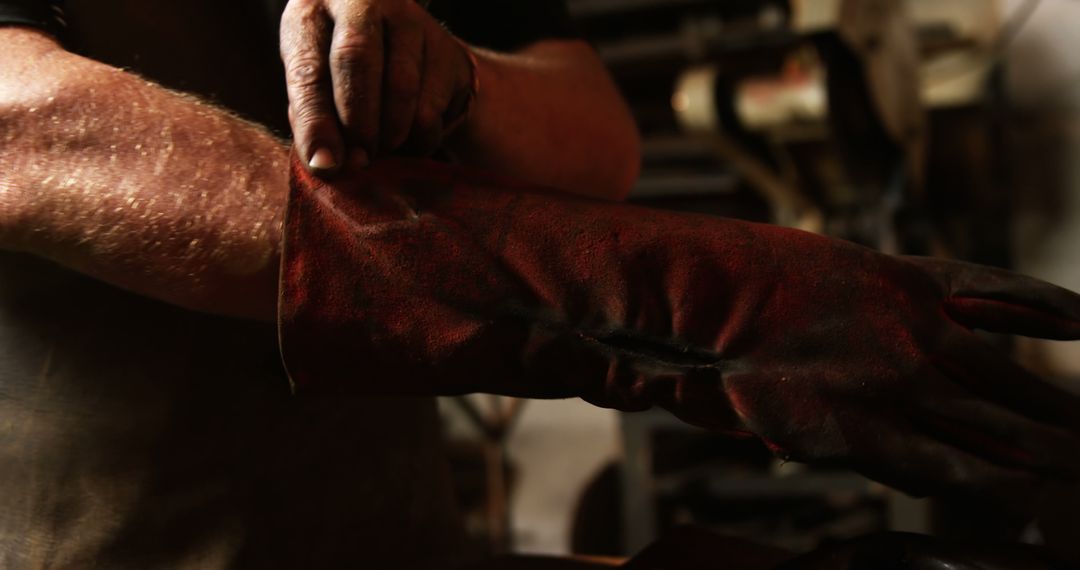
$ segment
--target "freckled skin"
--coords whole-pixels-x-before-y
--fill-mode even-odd
[[[276,312],[279,229],[287,191],[285,90],[272,29],[275,16],[260,2],[105,0],[68,0],[69,53],[37,31],[0,27],[0,247],[22,253],[0,253],[0,465],[0,568],[221,568],[304,567],[443,568],[460,559],[461,533],[441,446],[434,399],[293,398],[281,368],[273,329],[264,324],[214,317],[201,312],[272,322]],[[486,93],[515,92],[471,114],[479,122],[461,139],[459,157],[520,170],[604,197],[625,193],[636,173],[637,137],[627,112],[591,49],[582,42],[540,41],[520,54],[488,54]],[[579,160],[575,167],[536,160],[534,140],[560,141],[571,131],[578,146],[593,148],[590,137],[619,140],[605,167],[566,144],[548,145],[553,152]],[[61,269],[41,257],[146,296],[199,311],[185,311]],[[534,106],[527,123],[500,121],[499,113],[519,114],[522,101]],[[582,129],[573,115],[609,118]],[[224,106],[260,123],[239,119]]]
[[[121,569],[330,568],[359,565],[375,568],[443,568],[461,553],[461,530],[441,445],[434,399],[294,399],[281,369],[274,328],[262,323],[209,316],[131,294],[34,257],[4,251],[0,259],[0,568],[114,568]],[[270,320],[276,308],[277,242],[287,186],[287,150],[271,132],[188,95],[168,91],[133,74],[61,52],[34,57],[52,44],[34,33],[0,29],[4,54],[0,62],[0,238],[5,246],[33,252],[129,288],[197,309]],[[266,85],[214,53],[246,38],[258,46],[257,25],[231,19],[238,4],[198,0],[181,3],[132,2],[136,10],[118,10],[118,1],[72,2],[69,16],[84,36],[74,41],[87,53],[117,65],[139,63],[141,74],[181,88],[178,77],[251,116],[266,117],[264,97],[284,124],[284,93],[279,84]],[[212,42],[186,41],[184,30],[165,32],[151,28],[165,21],[200,33],[233,30]],[[273,42],[261,44],[266,63],[277,65]],[[138,62],[123,61],[112,51],[143,55]],[[150,25],[138,19],[144,5]],[[86,21],[88,4],[96,21]]]
[[[1020,479],[1015,463],[1038,459],[1032,469],[1064,470],[1057,449],[1075,447],[1072,425],[1033,426],[1000,407],[978,406],[965,418],[997,438],[990,446],[955,429],[931,434],[1009,465],[1006,471],[964,455],[922,432],[906,441],[889,430],[910,427],[887,413],[897,407],[934,415],[933,395],[960,400],[961,391],[936,392],[913,377],[927,362],[924,344],[947,311],[962,322],[1075,337],[1075,303],[1029,283],[971,268],[972,284],[996,280],[1019,299],[1020,311],[1008,311],[992,295],[973,304],[945,300],[955,293],[924,264],[880,259],[869,253],[799,234],[628,209],[531,197],[501,200],[515,184],[466,177],[458,203],[422,200],[405,216],[393,210],[385,227],[364,227],[368,248],[395,227],[403,230],[381,254],[383,269],[321,274],[383,286],[408,273],[421,294],[376,319],[403,343],[390,352],[357,353],[392,371],[384,356],[411,354],[438,366],[485,330],[521,332],[521,320],[564,334],[555,350],[515,362],[520,353],[500,351],[521,339],[509,334],[494,345],[472,344],[474,361],[528,368],[527,384],[511,385],[464,368],[407,378],[406,386],[382,383],[375,390],[423,393],[483,390],[540,396],[581,395],[599,404],[634,409],[661,403],[697,424],[757,433],[785,455],[832,459],[854,449],[853,466],[920,492],[941,483],[976,487]],[[2,452],[24,460],[13,478],[32,472],[37,493],[7,494],[0,522],[15,525],[22,513],[33,513],[34,533],[7,532],[33,544],[26,552],[42,565],[59,560],[48,545],[63,544],[66,565],[83,568],[96,548],[125,561],[168,536],[180,555],[155,565],[175,568],[199,539],[220,564],[266,554],[284,536],[312,539],[273,526],[313,527],[323,546],[343,527],[325,513],[362,513],[353,530],[386,560],[393,560],[393,531],[426,537],[431,546],[448,527],[434,452],[435,426],[429,400],[360,403],[355,399],[290,405],[281,384],[269,389],[264,378],[243,378],[254,331],[220,344],[210,330],[236,332],[232,327],[74,281],[16,256],[4,264],[72,286],[46,290],[78,316],[78,326],[52,313],[40,287],[5,287],[5,306],[22,311],[19,330],[42,325],[32,374],[5,385],[3,418],[12,418]],[[0,95],[5,212],[19,222],[3,224],[9,244],[174,303],[210,311],[258,317],[273,314],[274,237],[284,196],[283,149],[274,136],[219,110],[93,62],[56,54],[39,63],[64,70],[82,96],[56,95],[20,57],[5,59]],[[1024,401],[1059,401],[1030,413],[1060,425],[1074,402],[1035,385],[1028,392],[1007,380],[1020,375],[964,341],[945,352],[964,366],[930,363],[976,393],[1023,408]],[[679,365],[718,354],[743,367],[686,376]],[[414,233],[401,219],[423,220],[428,230],[447,220],[461,243],[431,242],[430,234]],[[479,252],[506,263],[512,279],[475,265],[454,266],[447,261]],[[394,418],[407,426],[374,443],[356,430],[361,417],[370,433]],[[415,193],[439,184],[423,177],[400,179],[390,166],[392,187]],[[349,509],[328,490],[331,478],[345,488],[356,482]],[[153,355],[182,355],[186,367],[157,370]],[[481,304],[493,309],[500,329],[472,313]],[[456,320],[412,310],[424,306],[457,311]],[[299,561],[312,540],[295,540],[288,552]],[[779,253],[784,271],[756,271]],[[596,362],[617,364],[597,377],[586,375]],[[451,257],[431,261],[429,245],[443,247]],[[583,347],[590,367],[565,358]],[[954,278],[969,270],[949,265],[940,275]],[[210,517],[182,524],[189,508]],[[1013,437],[1032,454],[1011,456]],[[71,373],[91,361],[100,374]],[[220,160],[223,146],[244,160]],[[157,341],[157,353],[147,353],[144,336]],[[512,295],[489,297],[509,282]],[[821,348],[832,350],[836,360],[822,361]],[[420,256],[394,256],[413,247]],[[345,303],[332,319],[354,309]],[[624,281],[611,267],[635,276]]]
[[[157,97],[141,97],[145,101],[116,109],[92,97],[73,102],[62,95],[43,107],[27,111],[12,128],[31,130],[57,152],[39,152],[11,158],[14,164],[2,164],[30,180],[25,187],[52,188],[22,202],[24,216],[55,219],[46,233],[34,227],[24,239],[33,253],[68,261],[91,274],[101,273],[92,261],[103,257],[120,258],[126,271],[109,272],[118,285],[139,288],[146,278],[162,284],[167,296],[180,304],[204,294],[212,275],[243,280],[274,267],[281,224],[280,181],[274,174],[284,167],[284,148],[258,129],[188,97],[164,92]],[[188,149],[221,146],[246,135],[262,148],[253,149],[259,168],[255,171],[191,160]],[[144,82],[118,73],[116,79],[95,89],[108,89],[113,96],[124,97],[124,89],[147,90]],[[171,180],[169,193],[147,192],[147,179]],[[32,129],[38,112],[50,115],[49,129]],[[201,125],[198,130],[176,128],[184,121]],[[129,125],[121,134],[112,131],[116,122]],[[85,149],[76,155],[65,151],[71,146]],[[23,144],[46,144],[24,139]]]
[[[6,189],[0,221],[0,246],[38,254],[133,291],[201,311],[273,321],[276,308],[276,237],[288,182],[284,144],[269,131],[213,106],[149,83],[115,66],[132,67],[167,86],[210,96],[286,133],[284,80],[269,25],[259,26],[252,16],[265,10],[260,2],[221,4],[203,0],[181,4],[119,0],[72,0],[67,5],[73,46],[113,67],[67,53],[36,32],[4,29],[6,44],[20,54],[0,65],[0,138],[13,137],[0,156],[0,188]],[[447,145],[460,160],[581,194],[613,198],[624,197],[637,175],[639,138],[628,111],[594,51],[582,41],[544,40],[513,53],[477,52],[485,94]],[[587,149],[606,148],[600,160]]]
[[[168,91],[132,74],[60,51],[37,63],[64,77],[65,89],[55,90],[47,83],[26,83],[15,80],[33,69],[0,70],[0,97],[5,85],[17,90],[0,119],[0,132],[11,141],[0,155],[0,172],[4,172],[4,246],[40,255],[134,291],[154,291],[157,297],[182,306],[239,316],[262,317],[273,313],[279,238],[285,188],[286,146],[263,128],[188,95]],[[28,43],[40,40],[29,33],[15,40]]]

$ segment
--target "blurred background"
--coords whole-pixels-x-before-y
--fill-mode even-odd
[[[642,176],[630,199],[640,204],[788,225],[859,242],[892,253],[931,254],[1015,269],[1080,291],[1080,0],[570,0],[571,11],[583,35],[596,47],[629,100],[644,137]],[[798,551],[876,530],[906,530],[946,536],[1015,539],[1048,546],[1078,561],[1080,491],[1062,488],[1059,511],[1007,517],[989,505],[912,499],[848,472],[815,469],[779,461],[757,442],[727,440],[680,424],[661,411],[622,415],[574,400],[519,402],[485,395],[442,400],[450,456],[476,547],[497,552],[606,555],[629,555],[675,525],[690,523]],[[1047,378],[1080,385],[1080,345],[991,338]]]

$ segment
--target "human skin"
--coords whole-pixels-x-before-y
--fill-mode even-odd
[[[531,182],[594,197],[623,197],[638,174],[639,139],[627,109],[596,53],[581,41],[548,41],[536,43],[510,55],[472,47],[457,40],[414,0],[290,0],[281,20],[281,52],[290,99],[290,120],[299,154],[311,165],[318,148],[329,152],[317,161],[333,171],[349,150],[351,161],[365,162],[376,155],[403,151],[423,155],[442,146],[467,163]],[[480,91],[460,128],[452,128],[463,109],[477,84]]]
[[[71,567],[184,567],[185,561],[198,556],[201,567],[330,566],[358,553],[372,567],[418,567],[435,555],[442,568],[456,551],[457,522],[439,443],[437,416],[432,398],[289,398],[270,328],[181,311],[103,287],[21,255],[4,255],[4,312],[12,359],[5,359],[3,415],[12,420],[0,438],[12,469],[3,469],[0,566],[38,566],[82,556]],[[38,32],[0,28],[0,225],[2,246],[41,255],[144,294],[202,311],[270,320],[275,310],[277,228],[287,184],[284,144],[266,129],[112,67],[67,53]],[[72,44],[115,67],[134,68],[161,83],[219,97],[227,106],[271,124],[285,109],[280,79],[259,67],[230,72],[230,65],[214,66],[216,52],[259,39],[255,27],[237,28],[252,9],[216,22],[215,15],[230,8],[210,1],[169,4],[116,0],[110,4],[69,2]],[[163,32],[137,26],[152,16],[169,28]],[[171,54],[183,41],[192,44],[184,59]],[[41,339],[40,353],[28,348],[21,338]],[[214,30],[243,29],[223,41]],[[147,555],[152,562],[132,563],[135,555]],[[271,44],[264,60],[276,64]],[[204,33],[210,42],[189,41]]]
[[[280,198],[279,181],[273,176],[283,157],[280,143],[262,129],[188,98],[168,92],[110,68],[53,53],[55,47],[45,41],[39,53],[36,38],[1,62],[15,80],[32,88],[25,92],[4,94],[15,102],[12,115],[0,115],[0,139],[25,137],[30,143],[3,157],[0,172],[14,172],[25,166],[37,175],[26,180],[31,191],[62,190],[62,200],[48,194],[17,224],[11,226],[13,243],[38,243],[46,255],[73,265],[89,263],[86,270],[109,280],[132,279],[129,288],[168,292],[168,300],[205,310],[262,318],[274,300],[271,292],[263,299],[262,287],[273,288],[276,225],[280,216],[272,204]],[[48,57],[80,81],[63,86],[76,91],[57,96],[57,85],[40,85],[45,64],[36,58]],[[126,133],[134,125],[147,125],[128,140],[110,143],[107,169],[95,132],[109,138],[118,126]],[[203,190],[170,202],[154,194],[141,197],[145,189],[160,188],[162,180],[174,185],[163,194],[169,198],[177,187]],[[48,230],[24,233],[36,216],[43,220],[62,221],[55,235]],[[5,201],[20,187],[14,176],[2,182]],[[222,146],[244,159],[222,165]],[[151,156],[156,158],[154,175],[139,175]],[[188,227],[182,215],[193,211],[201,226]],[[141,208],[146,212],[137,224],[124,214]],[[184,142],[201,141],[219,149],[194,149]],[[126,99],[97,100],[99,93],[129,95]],[[93,224],[82,228],[69,222],[84,218]],[[98,193],[106,202],[82,201]],[[59,171],[66,177],[58,182],[49,178]],[[166,241],[156,233],[168,228]],[[97,266],[99,256],[108,263]],[[181,254],[169,253],[175,245]],[[136,243],[124,242],[133,235]]]
[[[278,244],[287,178],[283,172],[287,150],[283,143],[262,128],[192,98],[163,89],[134,75],[62,50],[50,37],[31,29],[3,28],[0,38],[11,54],[0,65],[0,241],[5,248],[37,254],[135,292],[193,309],[265,320],[273,318]]]
[[[438,431],[438,418],[434,399],[319,399],[289,397],[271,326],[180,310],[91,280],[32,256],[3,253],[0,288],[4,335],[0,444],[0,567],[143,568],[334,567],[358,558],[369,567],[443,568],[457,554],[458,520]],[[284,97],[273,40],[256,34],[261,2],[218,3],[211,0],[171,3],[118,0],[68,1],[69,45],[88,56],[176,88],[185,88],[284,131]],[[248,135],[214,138],[225,147],[204,153],[203,166],[229,158],[237,168],[249,159],[235,141]],[[103,107],[107,118],[132,106],[119,102]],[[141,27],[146,15],[156,17],[163,30]],[[174,187],[189,179],[147,178]],[[4,37],[5,57],[20,58]],[[176,45],[191,46],[177,59]],[[36,78],[16,77],[26,87]]]
[[[267,321],[275,319],[279,236],[288,183],[285,145],[267,130],[189,96],[170,91],[133,75],[63,50],[53,39],[38,31],[9,26],[0,30],[7,54],[0,65],[0,247],[37,254],[129,290],[194,310]],[[610,199],[623,196],[636,172],[636,134],[628,116],[606,114],[607,121],[584,121],[597,105],[622,106],[613,89],[606,102],[591,93],[578,105],[571,87],[585,70],[568,61],[583,48],[577,42],[542,42],[517,55],[490,55],[490,79],[472,117],[456,154],[463,160],[490,166],[503,157],[501,171]],[[627,140],[621,151],[607,154],[624,166],[604,182],[596,169],[550,167],[566,157],[544,155],[555,147],[538,146],[527,161],[524,152],[531,140],[552,136],[552,121],[539,120],[525,123],[498,119],[501,113],[519,114],[520,107],[504,106],[502,100],[528,101],[533,96],[546,111],[532,116],[544,118],[555,112],[550,100],[558,100],[569,118],[559,122],[565,128],[588,122],[592,127],[564,131],[560,138],[577,140],[576,144],[598,146],[609,140]],[[571,77],[564,83],[549,81],[563,72]],[[573,180],[586,171],[586,180]]]

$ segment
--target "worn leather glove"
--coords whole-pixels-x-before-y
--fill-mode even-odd
[[[776,570],[1064,570],[1070,566],[1054,559],[1040,549],[1028,545],[954,542],[923,535],[895,532],[885,532],[853,539],[826,546],[781,565],[775,566]]]
[[[649,546],[620,568],[627,570],[702,570],[716,568],[727,570],[1063,570],[1069,566],[1055,559],[1042,549],[1028,545],[951,541],[913,533],[883,532],[831,543],[799,556],[792,553],[701,529],[687,527],[677,529]]]
[[[619,568],[623,570],[709,570],[721,568],[725,570],[773,570],[797,556],[793,553],[777,547],[758,544],[744,538],[724,535],[702,528],[691,526],[680,526],[665,532],[663,536],[649,545]]]
[[[1080,295],[1025,277],[964,263],[888,256],[852,244],[791,229],[572,198],[435,162],[389,159],[334,181],[318,180],[294,160],[294,182],[287,216],[280,297],[280,330],[284,360],[297,390],[305,393],[453,394],[477,391],[529,397],[580,397],[597,405],[631,411],[660,406],[699,426],[760,437],[780,455],[803,461],[834,462],[916,494],[956,489],[1031,490],[1041,477],[1074,478],[1080,469],[1080,398],[1038,379],[977,338],[972,328],[1060,339],[1080,339]]]

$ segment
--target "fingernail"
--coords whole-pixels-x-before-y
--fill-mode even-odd
[[[308,166],[314,170],[331,170],[336,168],[337,164],[333,155],[327,148],[319,148],[313,153]]]

